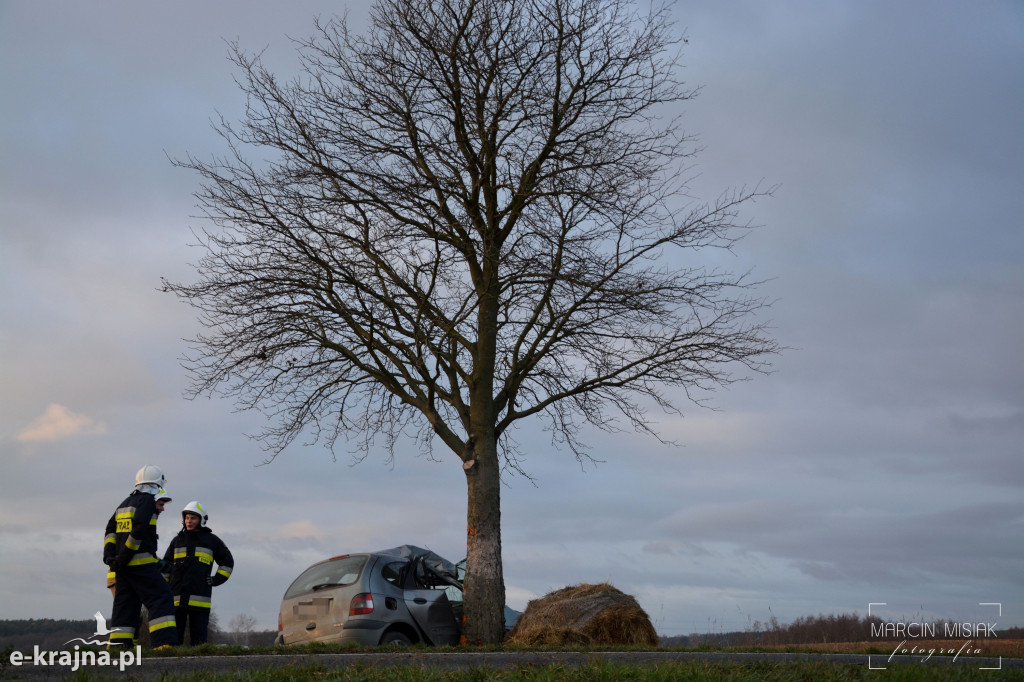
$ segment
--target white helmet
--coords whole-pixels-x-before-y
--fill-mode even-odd
[[[152,484],[161,488],[166,484],[166,479],[161,469],[155,465],[146,465],[137,472],[135,479],[135,485]]]
[[[172,499],[165,489],[161,488],[159,492],[155,496],[155,501],[159,502],[162,501],[171,503]]]
[[[183,524],[186,514],[194,514],[200,517],[201,521],[200,526],[205,528],[208,520],[208,514],[203,506],[197,501],[191,501],[183,508],[182,512]]]

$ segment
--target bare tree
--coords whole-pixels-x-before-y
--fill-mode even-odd
[[[231,619],[228,626],[230,631],[229,636],[234,644],[246,646],[250,645],[252,637],[257,621],[255,617],[250,614],[244,613],[239,613]]]
[[[178,161],[204,178],[198,199],[210,226],[197,235],[204,250],[196,283],[165,285],[197,308],[205,328],[186,360],[196,394],[224,392],[246,409],[261,408],[274,419],[262,436],[272,458],[302,433],[333,448],[341,435],[363,456],[381,436],[391,457],[400,434],[415,435],[428,450],[436,438],[459,457],[468,487],[465,642],[501,642],[504,594],[500,536],[500,477],[503,470],[522,471],[510,431],[519,419],[545,419],[555,442],[586,458],[579,431],[584,424],[611,431],[626,425],[651,434],[648,407],[676,410],[671,390],[698,402],[703,391],[733,381],[734,367],[763,371],[776,346],[754,314],[766,304],[752,295],[750,279],[706,267],[699,258],[704,247],[729,248],[742,233],[737,207],[766,191],[736,191],[708,204],[688,199],[682,165],[696,151],[675,120],[662,120],[672,106],[696,94],[677,79],[679,39],[663,9],[641,15],[625,0],[376,0],[366,33],[350,32],[345,20],[318,21],[312,38],[298,42],[304,70],[295,80],[279,81],[255,55],[232,49],[249,105],[240,126],[222,119],[217,126],[231,151],[224,157]]]

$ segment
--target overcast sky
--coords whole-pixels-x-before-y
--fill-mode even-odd
[[[791,348],[775,360],[774,372],[712,395],[715,411],[684,405],[685,418],[660,418],[659,431],[679,448],[636,435],[590,434],[597,466],[580,467],[570,453],[554,449],[535,423],[516,433],[535,483],[511,477],[503,491],[503,545],[508,603],[521,610],[529,599],[570,584],[607,581],[637,597],[662,635],[744,629],[756,620],[872,610],[897,619],[945,618],[1024,626],[1024,4],[1012,0],[963,3],[814,0],[772,3],[707,1],[673,5],[679,30],[686,33],[683,79],[704,90],[685,107],[685,127],[703,143],[692,191],[709,200],[728,187],[778,183],[776,197],[748,205],[742,217],[760,225],[727,264],[765,278],[777,341]],[[201,252],[189,247],[198,179],[167,158],[224,151],[210,119],[238,120],[242,103],[224,40],[259,51],[281,76],[295,72],[292,38],[310,35],[314,17],[342,13],[347,5],[314,0],[151,3],[3,0],[0,14],[0,618],[86,618],[111,606],[100,559],[104,524],[146,462],[164,468],[174,500],[159,525],[161,549],[179,528],[181,506],[196,498],[211,509],[210,525],[236,556],[235,572],[212,600],[222,624],[244,612],[273,629],[282,592],[308,564],[336,554],[418,543],[456,561],[465,553],[465,480],[454,454],[428,461],[408,441],[390,468],[380,456],[353,466],[349,454],[298,445],[263,467],[265,453],[244,434],[258,431],[264,418],[219,399],[184,400],[187,377],[177,361],[197,327],[193,310],[158,289],[161,277],[189,281]]]

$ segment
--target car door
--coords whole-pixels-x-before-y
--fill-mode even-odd
[[[455,645],[459,642],[460,628],[446,590],[450,585],[424,567],[422,560],[414,560],[408,578],[404,595],[405,603],[417,625],[426,635],[435,646]]]

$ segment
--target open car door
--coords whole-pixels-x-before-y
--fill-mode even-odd
[[[459,642],[461,630],[460,628],[462,584],[456,580],[454,566],[432,553],[413,557],[407,576],[404,594],[405,603],[417,624],[435,646],[455,645]],[[454,603],[449,594],[458,598]]]

